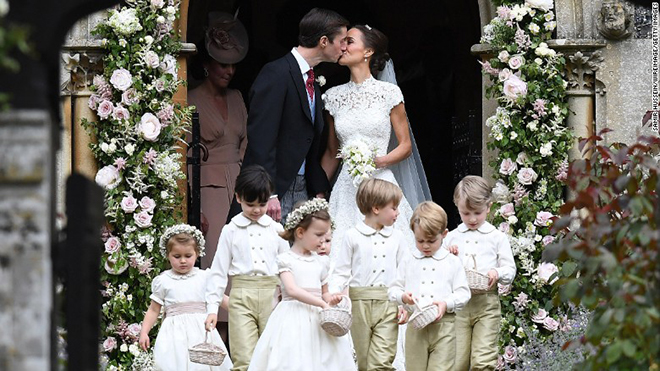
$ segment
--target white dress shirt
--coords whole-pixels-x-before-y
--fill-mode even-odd
[[[348,286],[353,287],[390,287],[396,278],[396,271],[397,267],[403,259],[405,252],[409,250],[406,245],[403,233],[391,226],[387,226],[379,230],[372,228],[361,221],[356,226],[345,233],[338,253],[336,257],[336,263],[329,290],[334,293],[344,289],[348,280],[352,276]]]
[[[206,291],[207,313],[216,313],[221,302],[226,288],[229,276],[243,275],[256,276],[274,276],[278,274],[276,256],[289,250],[289,243],[277,234],[283,231],[282,225],[276,222],[267,215],[263,215],[257,222],[253,221],[241,213],[232,218],[231,222],[224,227],[218,242],[218,247],[210,271]]]
[[[443,242],[443,247],[448,247],[456,244],[458,248],[458,257],[460,257],[464,267],[474,269],[474,262],[476,259],[476,270],[485,275],[493,268],[497,271],[499,278],[498,282],[503,285],[511,284],[516,274],[516,267],[509,241],[507,235],[500,231],[488,222],[484,222],[477,230],[471,230],[463,223],[449,233]]]
[[[465,272],[460,263],[460,259],[443,248],[439,248],[434,255],[427,257],[417,250],[408,254],[399,266],[395,283],[388,291],[388,297],[403,306],[402,295],[407,292],[411,292],[422,308],[436,301],[445,301],[447,305],[447,313],[453,313],[462,309],[471,298],[471,294]]]

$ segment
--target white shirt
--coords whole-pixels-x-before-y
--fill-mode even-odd
[[[309,64],[307,62],[298,51],[296,47],[294,47],[291,51],[298,64],[301,71],[303,82],[303,84],[306,84],[307,76],[308,78],[308,73],[311,68]]]
[[[267,215],[263,215],[258,221],[254,222],[241,213],[232,218],[231,222],[224,227],[220,236],[216,253],[211,267],[206,289],[207,313],[216,313],[221,302],[226,288],[229,276],[241,275],[260,276],[274,276],[278,274],[276,256],[289,250],[289,243],[277,234],[283,231],[282,225],[276,222]]]
[[[433,256],[427,257],[417,250],[408,254],[399,266],[395,283],[388,291],[388,295],[391,301],[395,301],[403,306],[402,295],[406,292],[411,292],[418,301],[421,308],[435,301],[445,301],[447,305],[447,313],[453,313],[462,309],[471,298],[471,294],[465,272],[460,263],[460,259],[441,247]]]
[[[499,278],[498,282],[503,285],[511,284],[516,274],[516,267],[509,241],[507,235],[496,229],[491,223],[485,222],[476,230],[470,230],[465,224],[461,224],[454,230],[449,233],[443,242],[443,247],[448,247],[454,245],[458,245],[458,257],[460,257],[464,267],[474,269],[474,262],[476,259],[476,270],[486,276],[489,270],[494,269],[497,271]]]
[[[349,287],[390,287],[396,279],[396,269],[401,262],[407,249],[402,232],[388,225],[380,230],[375,230],[361,221],[355,227],[350,229],[345,233],[338,253],[336,257],[336,263],[330,287],[330,292],[340,292],[345,286],[349,278],[353,276],[349,283]]]

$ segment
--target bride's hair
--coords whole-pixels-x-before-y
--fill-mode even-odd
[[[363,40],[365,47],[373,49],[374,53],[371,57],[370,64],[370,68],[372,75],[376,75],[383,70],[386,64],[390,59],[390,56],[387,51],[388,49],[388,38],[380,31],[372,27],[365,25],[356,25],[353,27],[361,31],[363,35]]]

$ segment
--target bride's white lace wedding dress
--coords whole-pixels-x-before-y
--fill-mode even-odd
[[[386,154],[392,133],[390,117],[391,109],[403,101],[403,96],[398,86],[370,77],[360,84],[351,82],[331,88],[323,96],[325,107],[334,119],[334,125],[340,148],[351,139],[359,139],[372,148],[376,149],[377,156],[382,156]],[[330,213],[336,227],[333,236],[333,245],[339,248],[344,233],[364,219],[358,208],[355,200],[357,189],[350,174],[342,167],[330,196]],[[412,215],[412,208],[404,196],[399,205],[400,214],[395,223],[395,228],[401,230],[409,239],[410,243],[414,244],[414,238],[409,226],[409,221]],[[393,173],[387,168],[376,169],[373,176],[393,183],[398,185]]]
[[[351,82],[329,89],[323,97],[325,107],[334,118],[334,125],[340,148],[351,139],[360,139],[371,148],[375,148],[378,156],[386,155],[392,132],[390,113],[392,108],[404,101],[401,91],[397,85],[370,77],[361,84]],[[330,213],[336,227],[333,233],[333,244],[336,248],[331,251],[331,257],[339,250],[344,233],[364,219],[358,208],[355,200],[357,189],[350,174],[343,167],[331,192],[330,199]],[[403,232],[410,248],[415,249],[414,236],[408,225],[414,211],[404,196],[399,205],[399,215],[393,227]],[[399,328],[399,338],[396,358],[393,365],[399,371],[405,371],[404,341],[405,337],[405,324]],[[381,168],[374,173],[374,177],[398,184],[392,171],[387,168]]]

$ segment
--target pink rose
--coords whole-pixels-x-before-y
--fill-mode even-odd
[[[555,216],[551,213],[546,211],[541,211],[537,213],[536,218],[534,222],[534,224],[538,226],[543,227],[549,226],[552,222],[551,218]]]
[[[153,211],[156,205],[155,201],[147,196],[144,196],[139,202],[140,207],[145,211],[149,212]]]
[[[152,215],[146,211],[142,211],[139,213],[137,213],[133,215],[134,220],[137,226],[141,228],[146,228],[152,225],[151,220],[152,222],[153,215]]]
[[[555,331],[557,330],[559,326],[559,322],[554,319],[553,318],[548,316],[548,317],[545,318],[543,322],[543,327],[548,330],[551,331]]]
[[[98,95],[94,94],[92,94],[88,100],[88,107],[92,110],[97,110],[100,98]]]
[[[532,168],[521,168],[517,176],[519,182],[524,185],[530,185],[537,179],[538,175]]]
[[[128,330],[130,334],[137,337],[140,334],[141,328],[140,324],[136,323],[133,323],[128,326]]]
[[[138,131],[142,136],[145,140],[153,142],[157,140],[161,130],[161,126],[160,122],[156,116],[150,113],[145,113],[142,117],[140,122],[138,126]]]
[[[164,80],[160,79],[156,80],[154,87],[155,86],[156,91],[161,92],[164,90],[165,90],[166,84]]]
[[[550,235],[546,235],[542,240],[543,245],[546,246],[554,242],[555,237]]]
[[[502,162],[500,166],[499,172],[504,175],[510,175],[514,173],[517,169],[517,164],[509,158],[505,158]]]
[[[95,178],[96,183],[103,187],[107,190],[113,189],[119,184],[121,180],[121,176],[120,176],[118,171],[115,167],[111,165],[107,165],[99,170],[96,175]]]
[[[118,90],[122,91],[126,91],[132,84],[132,76],[129,71],[123,68],[121,68],[114,71],[110,79],[110,83]]]
[[[509,345],[505,347],[504,351],[503,358],[506,363],[515,363],[517,358],[517,351],[516,347]]]
[[[163,58],[163,59],[159,66],[162,71],[175,77],[176,77],[177,71],[176,60],[172,55],[168,54],[166,54]]]
[[[151,0],[150,3],[152,8],[157,9],[159,9],[163,7],[164,5],[164,1],[162,0]]]
[[[499,224],[498,229],[499,230],[504,233],[508,234],[510,230],[510,226],[509,223],[505,222],[503,222]]]
[[[523,56],[519,55],[515,55],[509,59],[508,64],[511,69],[516,70],[523,66],[525,64],[525,60]]]
[[[127,89],[123,94],[122,92],[122,103],[128,106],[139,102],[139,99],[137,91],[133,88],[129,88],[131,89]]]
[[[503,358],[502,355],[498,355],[497,361],[497,365],[495,369],[498,370],[503,370],[505,366],[505,363]]]
[[[539,309],[537,313],[531,317],[531,320],[536,323],[542,324],[543,322],[547,316],[547,313],[543,308]]]
[[[506,204],[501,206],[499,210],[497,211],[505,218],[507,218],[513,215],[515,215],[515,211],[513,203],[508,203]]]
[[[529,162],[529,158],[527,154],[525,152],[521,152],[517,155],[516,162],[517,163],[522,166]]]
[[[527,94],[527,84],[516,75],[512,73],[504,82],[503,91],[504,95],[509,99],[514,100]]]
[[[498,54],[498,58],[501,62],[506,63],[510,60],[509,59],[510,56],[508,52],[509,51],[503,50]]]
[[[120,121],[123,120],[127,120],[131,117],[129,111],[120,104],[119,104],[114,108],[113,113],[113,118]]]
[[[119,238],[113,236],[107,239],[104,245],[105,247],[105,252],[109,254],[112,254],[118,251],[121,247],[121,243],[119,239]]]
[[[509,68],[504,68],[499,72],[498,77],[499,81],[502,82],[506,81],[512,74],[511,70],[507,69]]]
[[[554,273],[558,273],[558,268],[552,263],[544,262],[539,265],[538,270],[539,279],[545,283],[552,284],[558,279],[555,277],[549,282],[550,278]]]
[[[98,116],[102,119],[107,119],[108,116],[113,113],[114,108],[113,103],[107,100],[103,100],[98,106],[97,111]]]
[[[137,200],[131,195],[123,197],[123,198],[120,204],[120,205],[122,209],[125,213],[131,213],[135,211],[137,209],[138,205]]]
[[[109,352],[115,349],[116,349],[117,345],[116,339],[113,337],[107,337],[105,341],[103,343],[103,348],[105,352]]]

